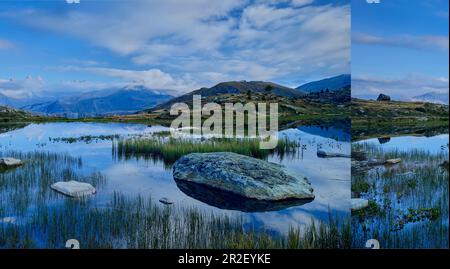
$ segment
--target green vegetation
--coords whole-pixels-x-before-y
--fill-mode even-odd
[[[117,151],[118,157],[137,157],[146,155],[156,159],[162,160],[167,164],[171,164],[184,155],[196,152],[200,153],[213,152],[232,152],[257,158],[266,159],[271,154],[276,154],[281,158],[287,155],[291,155],[296,154],[299,147],[301,146],[299,142],[290,140],[286,138],[278,140],[277,146],[273,150],[260,149],[259,144],[259,139],[251,139],[245,138],[241,139],[233,138],[214,138],[202,141],[187,139],[182,139],[170,138],[166,139],[160,138],[133,138],[129,139],[123,139],[119,140],[113,144],[113,151]]]
[[[49,141],[52,142],[62,142],[72,144],[70,143],[83,142],[89,144],[89,143],[107,140],[111,140],[118,139],[120,135],[101,135],[97,136],[87,135],[89,136],[73,137],[65,137],[51,138],[50,136]]]

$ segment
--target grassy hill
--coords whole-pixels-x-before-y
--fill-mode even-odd
[[[209,102],[214,102],[220,104],[223,108],[225,103],[240,103],[244,104],[248,102],[259,103],[278,103],[279,119],[279,124],[280,128],[286,128],[292,125],[305,124],[320,125],[324,124],[331,125],[335,120],[348,118],[350,114],[350,88],[332,93],[315,93],[311,95],[301,95],[297,98],[278,95],[276,92],[272,93],[259,92],[233,93],[227,93],[211,94],[202,97],[202,105]],[[175,117],[170,115],[170,108],[169,104],[175,103],[175,99],[168,103],[150,110],[148,110],[136,115],[132,115],[125,117],[128,119],[132,118],[136,119],[144,117],[160,123],[168,125]],[[182,99],[192,108],[192,93],[188,98],[184,95]],[[182,98],[175,98],[178,102]]]
[[[0,123],[7,123],[22,122],[26,122],[33,118],[34,117],[32,114],[25,112],[24,111],[11,108],[4,106],[0,106]]]
[[[357,140],[374,137],[391,136],[395,136],[408,134],[413,135],[431,135],[448,132],[449,120],[449,106],[445,105],[422,102],[379,101],[357,99],[353,97],[351,106],[352,130],[352,139]]]
[[[306,95],[306,92],[279,85],[271,82],[255,81],[232,81],[228,82],[222,82],[210,88],[201,88],[170,100],[147,111],[155,111],[163,109],[170,109],[172,104],[180,102],[189,104],[192,103],[192,95],[200,95],[204,98],[208,98],[216,96],[245,95],[272,95],[289,98],[299,98]]]

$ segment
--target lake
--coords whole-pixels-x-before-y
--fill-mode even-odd
[[[336,129],[322,129],[318,127],[305,127],[293,128],[282,131],[278,135],[300,142],[302,146],[297,154],[281,158],[275,155],[269,156],[268,161],[284,165],[289,169],[305,176],[310,180],[314,189],[315,199],[307,204],[290,205],[261,212],[245,212],[237,208],[229,209],[209,203],[207,199],[195,199],[196,195],[180,190],[173,178],[171,169],[161,161],[142,158],[117,158],[113,152],[111,139],[96,139],[84,141],[77,140],[69,143],[63,138],[76,138],[84,136],[102,136],[117,135],[117,137],[130,137],[134,135],[146,135],[168,129],[161,126],[150,126],[139,124],[103,123],[45,123],[41,124],[31,124],[22,128],[0,134],[0,151],[4,153],[9,151],[24,152],[49,152],[68,155],[80,158],[82,165],[77,167],[78,172],[86,175],[95,172],[100,172],[105,178],[104,182],[97,187],[98,193],[90,198],[92,206],[103,207],[107,205],[114,193],[120,193],[129,197],[140,195],[158,200],[165,196],[176,205],[191,206],[205,211],[242,217],[245,227],[259,229],[263,228],[275,234],[287,234],[289,227],[297,227],[310,224],[311,220],[320,221],[328,221],[330,214],[340,219],[350,218],[350,158],[317,158],[318,148],[349,154],[350,150],[349,136]],[[71,199],[58,194],[49,196],[48,204],[64,207],[64,201]],[[9,200],[9,194],[5,191],[0,190],[0,198]],[[10,205],[8,217],[14,215],[15,208]],[[31,215],[34,209],[31,205],[27,210]],[[51,179],[51,181],[65,180],[63,178]]]

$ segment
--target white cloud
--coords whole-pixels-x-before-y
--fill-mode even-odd
[[[6,39],[0,39],[0,49],[7,49],[14,48],[15,46],[15,44],[13,42]]]
[[[448,51],[449,47],[449,36],[430,35],[418,36],[406,35],[401,35],[390,37],[385,37],[379,36],[363,33],[354,33],[352,36],[352,41],[356,43],[388,46],[403,47],[419,49],[439,49],[444,51]]]
[[[86,70],[97,74],[145,81],[149,85],[182,91],[191,90],[194,85],[211,86],[226,79],[231,80],[271,80],[277,82],[286,82],[294,86],[301,81],[350,72],[350,5],[316,5],[310,0],[284,0],[285,5],[276,5],[274,1],[246,1],[234,0],[214,1],[204,0],[182,1],[141,1],[135,0],[133,5],[118,0],[113,4],[101,2],[96,4],[104,9],[97,10],[77,8],[55,14],[44,10],[30,9],[19,12],[1,13],[0,17],[16,21],[30,27],[51,31],[83,39],[96,46],[105,48],[141,67],[127,69],[144,69],[144,71],[119,71],[115,68]]]
[[[304,6],[310,4],[314,2],[314,0],[292,0],[292,4],[297,7]]]
[[[449,89],[449,81],[448,77],[431,77],[422,75],[412,74],[402,78],[387,78],[367,76],[352,76],[352,97],[375,99],[380,93],[387,94],[398,100],[411,100],[411,98],[429,92],[444,93],[448,93]]]
[[[44,89],[46,84],[44,80],[40,76],[34,77],[29,74],[26,78],[17,80],[15,79],[0,79],[0,93],[12,98],[28,98],[32,96],[36,92],[40,91]]]

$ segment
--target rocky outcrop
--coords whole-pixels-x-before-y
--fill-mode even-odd
[[[185,183],[193,183],[201,185],[249,199],[269,201],[278,201],[296,199],[314,199],[313,190],[308,180],[304,176],[292,173],[283,166],[254,158],[229,152],[217,152],[215,153],[194,153],[186,155],[177,160],[173,167],[173,175],[175,180]]]
[[[377,99],[377,101],[390,101],[391,99],[389,95],[381,94],[380,93]]]

